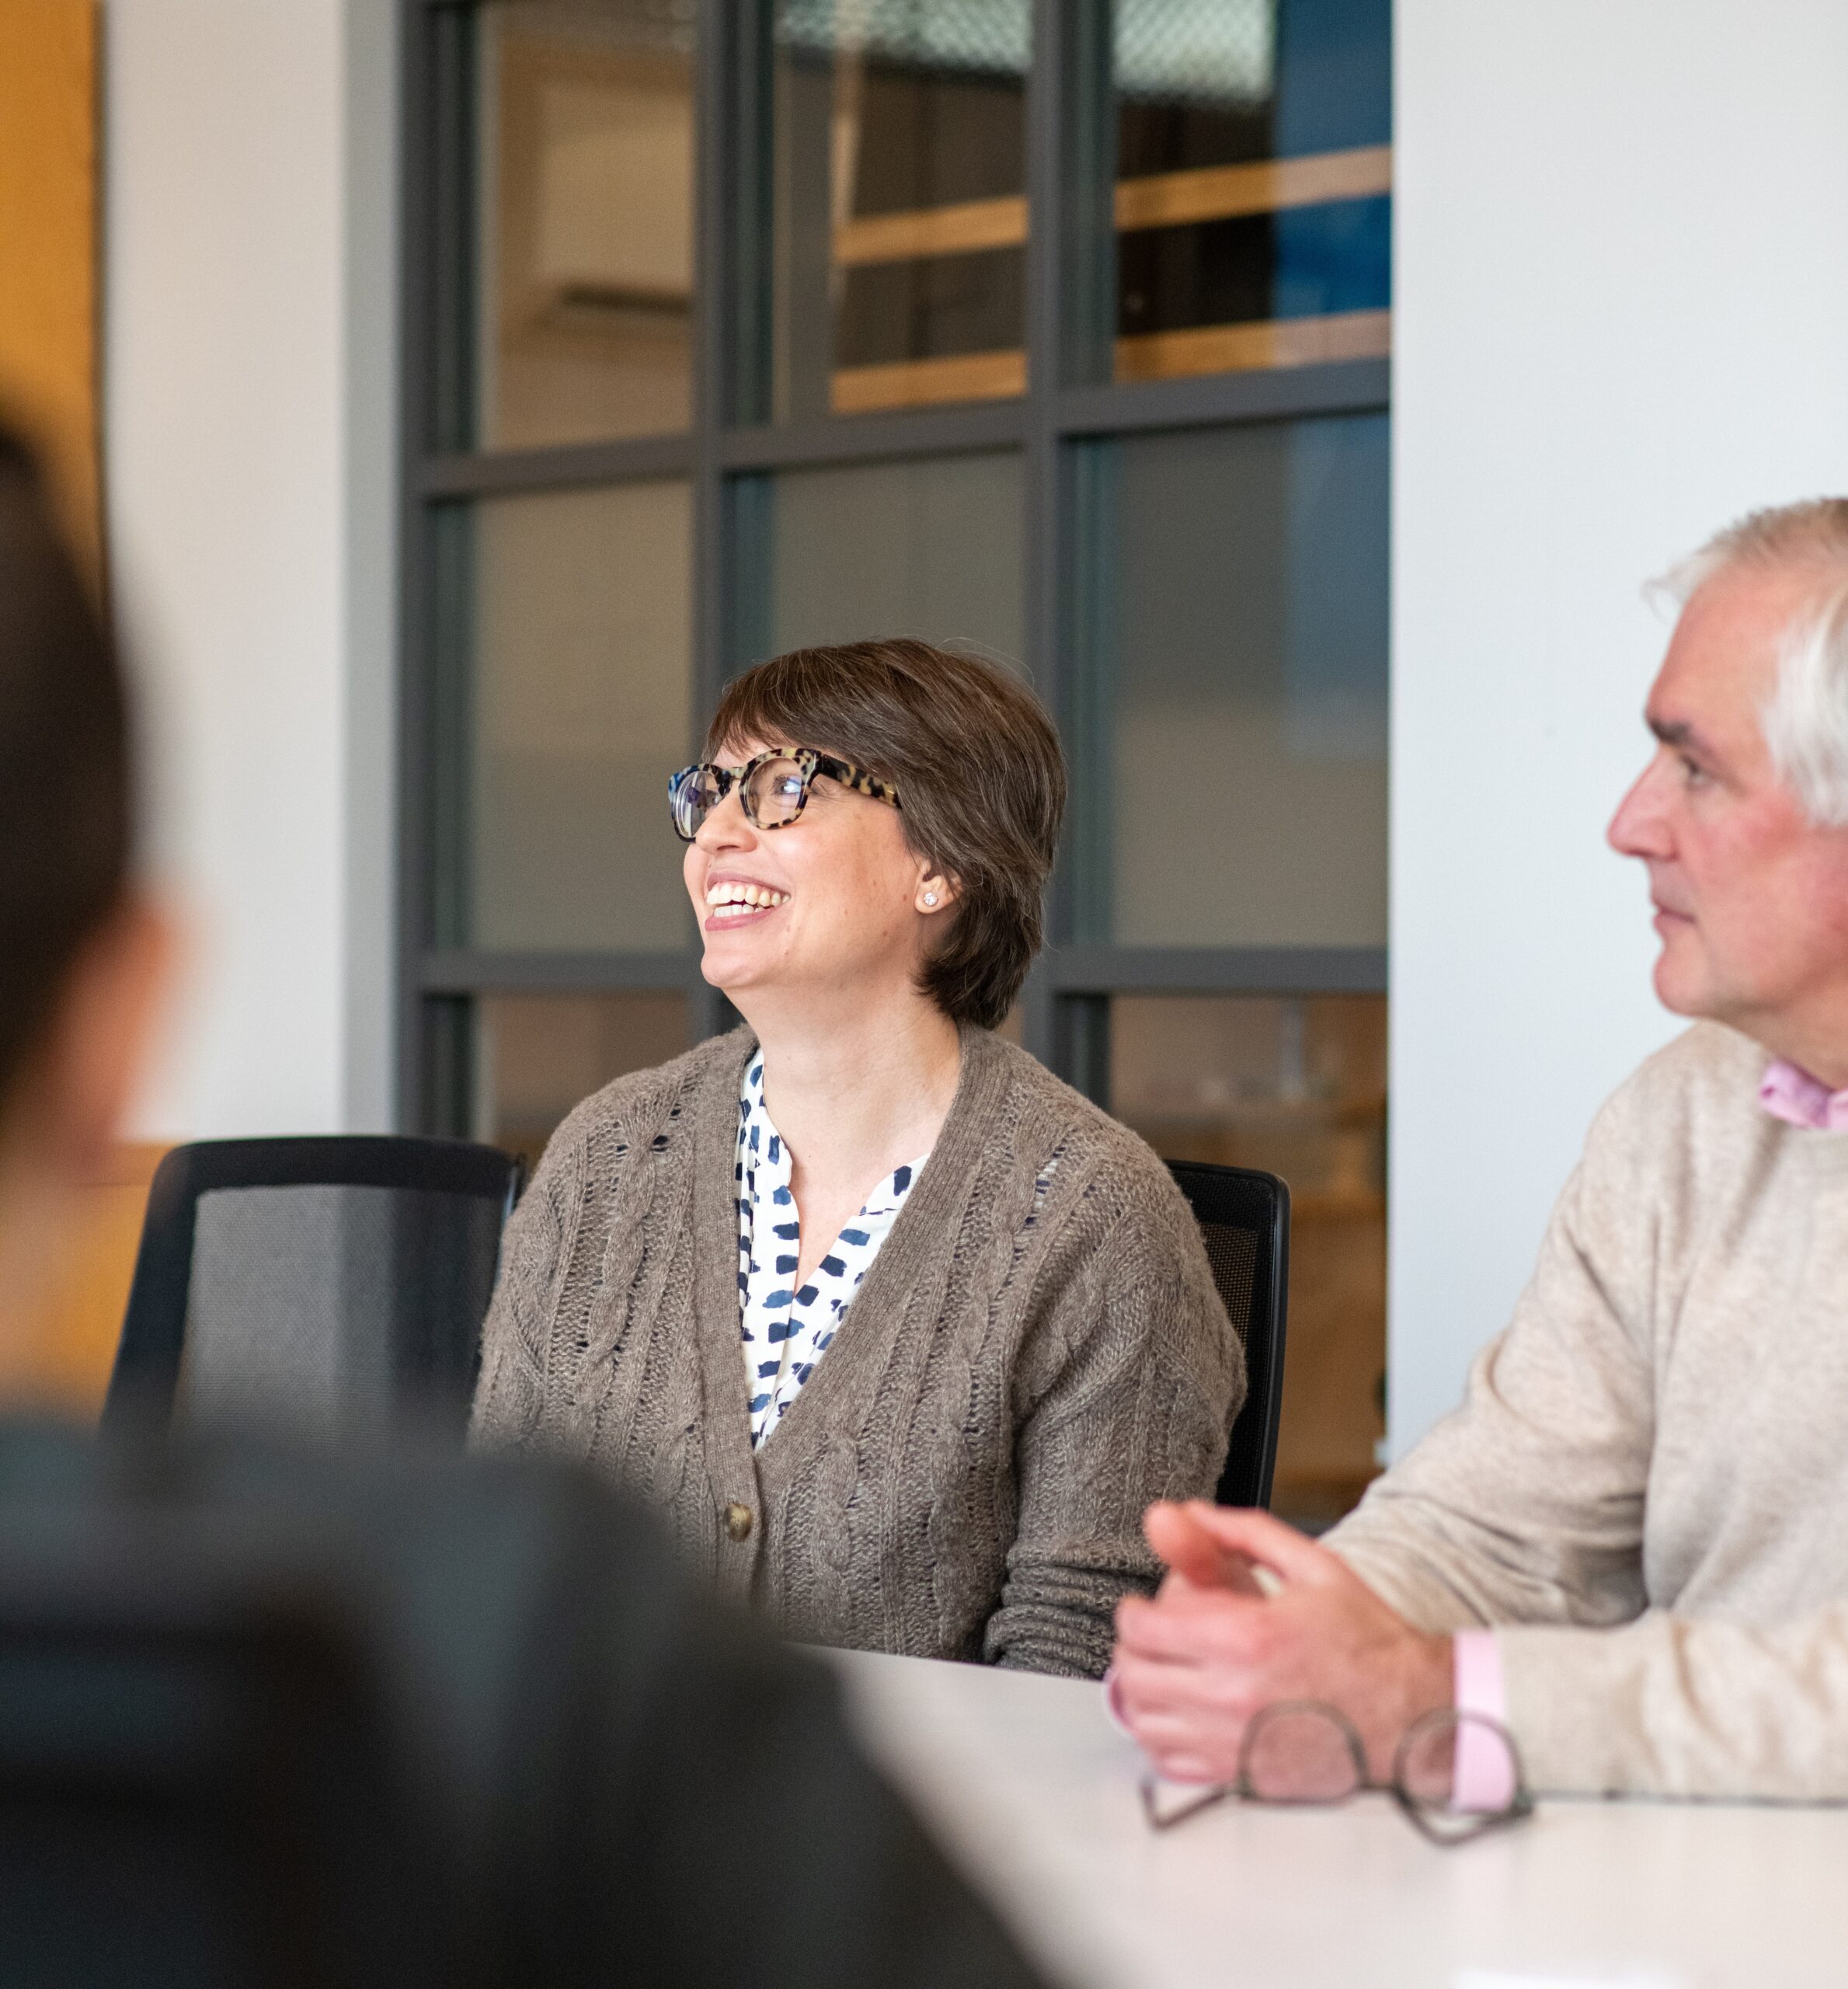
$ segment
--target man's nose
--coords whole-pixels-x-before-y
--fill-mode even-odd
[[[1667,754],[1658,752],[1624,797],[1607,829],[1607,841],[1618,854],[1646,861],[1666,858],[1672,854],[1672,840],[1666,820],[1669,771]]]

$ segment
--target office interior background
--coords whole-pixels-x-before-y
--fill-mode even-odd
[[[723,1022],[701,981],[663,796],[727,674],[778,647],[900,629],[1008,657],[1053,705],[1075,778],[1047,953],[1010,1027],[1167,1153],[1274,1168],[1295,1190],[1290,1332],[1277,1505],[1325,1517],[1453,1400],[1469,1354],[1502,1323],[1597,1100],[1675,1022],[1653,1003],[1643,882],[1603,847],[1603,824],[1645,751],[1639,708],[1666,630],[1641,583],[1742,510],[1848,485],[1846,16],[1801,0],[1570,0],[1539,10],[1499,0],[106,0],[70,89],[93,110],[99,498],[78,491],[141,664],[154,758],[148,859],[190,915],[193,962],[144,1140],[402,1127],[475,1134],[533,1151],[576,1097]],[[0,24],[17,35],[64,0],[5,0]],[[135,1165],[125,1168],[99,1221],[129,1224]],[[80,1395],[93,1357],[40,1378]]]

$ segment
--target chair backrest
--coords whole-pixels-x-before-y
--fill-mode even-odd
[[[386,1136],[211,1141],[178,1148],[163,1159],[153,1183],[104,1419],[193,1426],[222,1422],[281,1424],[319,1437],[378,1434],[407,1421],[461,1434],[479,1368],[480,1329],[492,1294],[502,1230],[521,1183],[520,1162],[496,1148],[464,1142]]]
[[[1270,1500],[1281,1408],[1286,1336],[1289,1206],[1288,1186],[1280,1178],[1262,1172],[1196,1162],[1170,1162],[1170,1171],[1188,1200],[1199,1228],[1220,1296],[1244,1349],[1247,1373],[1247,1395],[1233,1430],[1217,1494],[1220,1503],[1268,1507]]]
[[[49,1989],[93,1989],[131,1982],[139,1989],[399,1989],[456,1980],[443,1963],[450,1916],[439,1901],[447,1872],[439,1838],[381,1719],[364,1662],[308,1595],[262,1595],[262,1580],[227,1584],[223,1541],[203,1557],[174,1553],[157,1524],[125,1528],[50,1567],[22,1569],[16,1551],[0,1555],[0,1947],[8,1979]]]

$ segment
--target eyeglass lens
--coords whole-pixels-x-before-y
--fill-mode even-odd
[[[1365,1785],[1365,1771],[1356,1737],[1326,1710],[1317,1706],[1282,1705],[1267,1709],[1255,1716],[1247,1731],[1244,1746],[1243,1777],[1245,1790],[1251,1798],[1270,1803],[1324,1804],[1343,1802]]]
[[[801,810],[805,799],[806,782],[802,767],[791,759],[776,759],[755,769],[747,785],[747,813],[758,827],[778,827],[794,819]]]
[[[775,827],[792,821],[801,813],[806,798],[806,779],[802,765],[792,759],[778,758],[755,768],[743,786],[741,798],[747,818],[760,827]],[[672,789],[672,799],[676,825],[684,837],[691,841],[708,814],[723,801],[729,785],[714,771],[704,766],[693,768]]]

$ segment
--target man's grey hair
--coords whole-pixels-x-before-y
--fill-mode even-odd
[[[1818,499],[1753,512],[1724,530],[1663,577],[1658,586],[1682,607],[1705,582],[1722,571],[1738,567],[1813,570],[1817,586],[1784,634],[1776,689],[1760,713],[1763,732],[1773,765],[1813,824],[1833,827],[1848,825],[1848,499]]]

